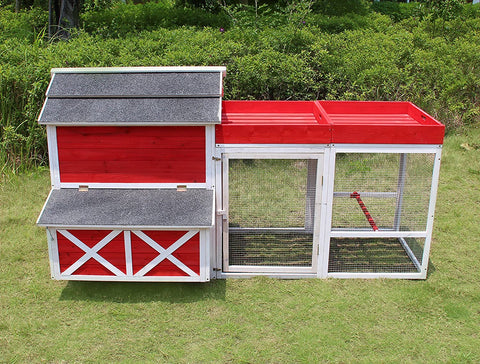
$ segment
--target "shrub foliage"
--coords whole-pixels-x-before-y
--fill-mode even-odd
[[[84,28],[68,42],[50,42],[44,38],[47,14],[38,9],[16,14],[7,9],[0,9],[0,92],[1,144],[0,165],[4,173],[47,163],[45,130],[36,123],[53,67],[197,65],[227,65],[225,99],[292,99],[410,100],[414,102],[446,124],[449,130],[480,121],[480,18],[478,8],[468,4],[455,19],[420,19],[416,16],[392,15],[393,10],[387,9],[382,14],[362,6],[359,14],[327,16],[306,6],[290,7],[283,12],[271,6],[269,11],[247,6],[226,8],[216,15],[197,8],[181,8],[158,3],[148,3],[144,5],[119,5],[99,11],[90,11],[84,14]],[[267,26],[270,20],[275,26]],[[408,11],[414,13],[411,6]]]

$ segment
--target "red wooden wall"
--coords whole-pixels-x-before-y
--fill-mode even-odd
[[[200,234],[198,233],[171,254],[197,274],[200,274]],[[131,250],[133,271],[134,275],[159,255],[157,251],[133,233],[131,233]],[[126,274],[126,256],[123,232],[114,238],[97,253],[121,271]],[[61,274],[86,253],[58,231],[57,238],[60,270]],[[91,249],[109,234],[112,230],[72,230],[67,230]],[[165,249],[169,247],[184,235],[188,231],[142,231],[149,237],[155,241]],[[189,276],[184,271],[167,259],[164,259],[144,276]],[[76,275],[98,275],[115,276],[112,272],[97,261],[91,258],[71,274]]]
[[[66,183],[206,183],[206,173],[205,126],[155,126],[105,127],[89,126],[87,127],[57,127],[57,140],[59,161],[60,181]]]

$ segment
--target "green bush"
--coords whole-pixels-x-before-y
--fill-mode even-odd
[[[230,18],[224,13],[216,14],[212,14],[206,11],[199,9],[180,8],[172,7],[165,3],[149,2],[145,4],[118,4],[114,7],[99,11],[87,11],[81,15],[83,29],[91,34],[97,34],[107,38],[110,37],[121,37],[143,31],[149,31],[161,28],[176,28],[182,26],[192,26],[201,28],[205,27],[222,28],[227,29],[230,25]]]
[[[13,11],[2,8],[0,8],[0,41],[2,41],[13,38],[34,42],[38,38],[42,38],[45,34],[48,22],[48,12],[44,11],[39,8],[34,8],[29,11],[22,11],[19,13],[14,13]]]
[[[221,33],[219,22],[214,27],[174,26],[175,22],[184,23],[180,16],[165,20],[172,8],[161,4],[148,4],[143,6],[125,5],[106,11],[86,13],[84,20],[93,19],[86,28],[90,32],[81,31],[68,42],[47,42],[40,28],[45,18],[45,12],[27,12],[16,14],[4,9],[0,11],[0,23],[8,36],[2,33],[0,45],[0,166],[3,170],[19,170],[34,165],[47,163],[45,130],[36,122],[50,78],[50,69],[54,67],[78,67],[196,65],[226,65],[225,99],[271,99],[294,100],[304,99],[405,100],[413,101],[447,125],[448,130],[480,121],[480,18],[471,15],[445,22],[444,31],[433,33],[428,22],[410,18],[395,23],[390,17],[373,12],[365,16],[331,17],[309,13],[304,24],[289,21],[286,12],[281,24],[277,18],[275,27],[252,25],[232,25]],[[218,21],[219,16],[195,9],[202,16],[213,16]],[[274,17],[273,13],[259,20],[267,23]],[[190,19],[191,25],[199,20]]]
[[[381,14],[386,15],[396,22],[413,17],[418,15],[419,11],[419,4],[414,2],[410,3],[405,3],[390,1],[374,1],[371,5],[372,10]]]

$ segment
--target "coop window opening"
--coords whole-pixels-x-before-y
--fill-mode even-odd
[[[246,272],[250,271],[269,272],[313,272],[317,264],[313,253],[317,251],[318,233],[316,218],[319,201],[318,192],[319,168],[319,155],[311,156],[303,154],[259,155],[233,154],[224,159],[224,199],[228,221],[224,234],[224,271]]]

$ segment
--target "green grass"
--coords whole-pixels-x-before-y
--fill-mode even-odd
[[[217,281],[205,284],[155,284],[59,282],[50,280],[45,232],[33,225],[50,188],[48,171],[42,170],[7,178],[0,184],[0,362],[10,363],[41,362],[83,362],[253,363],[384,362],[478,363],[480,359],[480,252],[480,149],[476,148],[480,139],[480,129],[470,129],[463,134],[448,136],[444,149],[429,276],[426,281],[388,280],[279,280],[263,278]],[[471,150],[461,146],[467,142]]]

